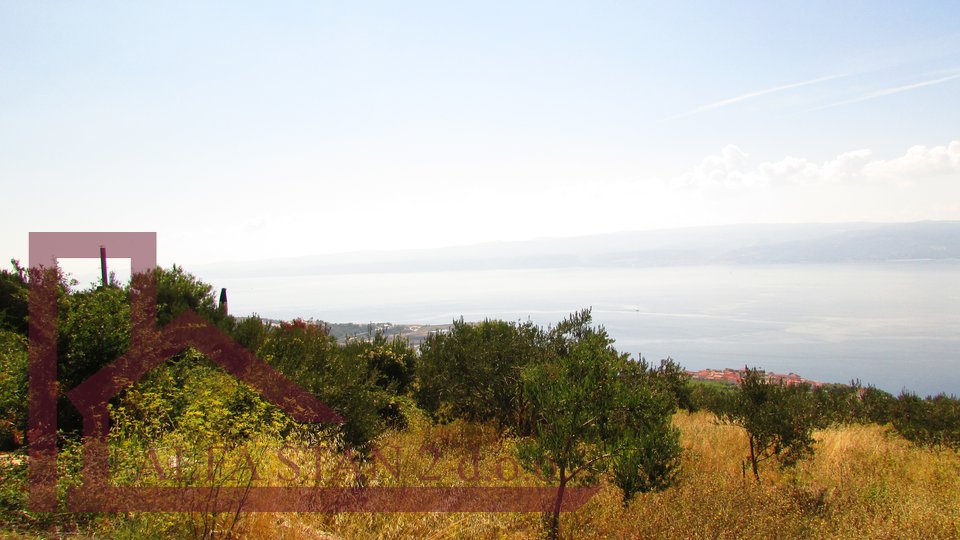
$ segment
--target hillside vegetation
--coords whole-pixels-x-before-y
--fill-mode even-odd
[[[68,489],[81,483],[80,415],[63,398],[58,409],[58,512],[36,513],[27,509],[27,386],[26,291],[29,275],[17,267],[0,275],[0,534],[10,537],[225,538],[661,538],[957,538],[960,531],[960,401],[950,396],[891,395],[874,388],[838,385],[817,388],[773,382],[757,369],[746,369],[739,387],[696,383],[670,358],[656,365],[619,353],[603,328],[594,325],[587,309],[545,328],[528,323],[454,321],[446,332],[431,334],[416,349],[402,337],[337,340],[325,325],[298,320],[274,324],[255,317],[236,319],[218,310],[211,287],[177,267],[156,270],[157,317],[162,325],[189,308],[335,410],[345,420],[339,424],[299,423],[190,346],[111,399],[108,444],[112,482],[124,486],[467,487],[546,486],[556,490],[556,505],[537,513],[351,512],[247,513],[242,502],[224,512],[209,510],[221,495],[214,488],[196,513],[125,512],[92,514],[67,511]],[[59,397],[117,358],[130,345],[130,290],[119,284],[81,291],[59,276]],[[575,512],[558,512],[567,487],[599,486],[597,494]]]

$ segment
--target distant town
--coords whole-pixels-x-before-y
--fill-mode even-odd
[[[736,369],[726,368],[721,370],[709,369],[705,369],[697,371],[687,371],[693,380],[707,381],[711,381],[729,384],[738,384],[744,372],[744,369]],[[769,382],[781,382],[787,385],[805,383],[809,384],[813,387],[819,387],[825,385],[822,382],[806,379],[795,373],[789,373],[785,375],[772,372],[763,372]]]
[[[379,332],[387,338],[391,338],[395,336],[401,336],[407,339],[414,346],[418,345],[432,333],[445,332],[453,325],[449,324],[430,325],[426,324],[396,324],[388,322],[348,323],[332,323],[320,320],[309,319],[308,322],[327,326],[329,334],[341,342],[350,339],[370,339]],[[276,325],[283,321],[277,319],[263,318],[263,320],[272,325]]]

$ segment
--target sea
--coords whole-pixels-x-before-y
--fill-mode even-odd
[[[219,278],[203,274],[203,280],[228,288],[231,313],[238,315],[254,314],[279,319],[302,317],[332,322],[445,324],[461,317],[469,322],[488,318],[554,324],[578,309],[591,308],[595,323],[606,328],[619,350],[654,361],[670,356],[688,369],[758,367],[779,373],[795,372],[808,379],[845,384],[855,380],[896,394],[904,390],[924,395],[943,393],[960,395],[960,261],[911,261],[867,263],[688,266],[625,268],[585,268],[297,275]]]

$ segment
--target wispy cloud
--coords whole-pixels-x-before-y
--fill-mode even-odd
[[[854,98],[819,106],[808,110],[809,111],[821,110],[864,101],[925,87],[943,83],[952,80],[960,78],[960,73],[955,73],[948,76],[916,83],[883,89],[865,94]]]
[[[698,114],[769,94],[806,86],[812,85],[846,76],[846,74],[835,74],[804,81],[768,88],[746,93],[738,96],[706,104],[689,111],[671,117],[671,119],[681,118]]]

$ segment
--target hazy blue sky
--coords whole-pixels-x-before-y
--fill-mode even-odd
[[[0,1],[0,179],[4,200],[0,223],[1,255],[25,258],[28,230],[157,230],[162,262],[192,263],[364,249],[394,249],[650,228],[729,223],[873,220],[960,219],[960,2],[939,2],[412,2],[123,2],[71,3]]]

